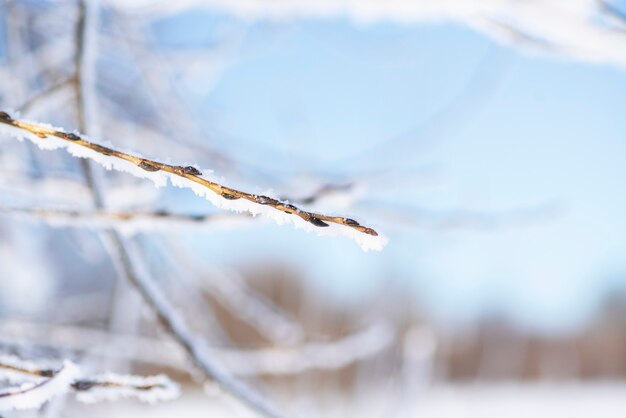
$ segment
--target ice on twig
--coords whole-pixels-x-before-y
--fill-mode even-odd
[[[93,403],[101,401],[115,401],[124,398],[130,398],[152,404],[162,401],[167,401],[177,399],[180,393],[180,386],[164,375],[150,376],[120,375],[112,373],[107,373],[85,380],[80,380],[74,385],[79,391],[76,396],[77,400],[84,403]]]
[[[130,398],[152,404],[162,401],[168,401],[177,398],[180,393],[179,386],[165,375],[151,376],[120,375],[112,373],[106,373],[91,377],[83,377],[80,372],[79,367],[67,359],[60,368],[53,368],[20,359],[16,357],[7,355],[0,355],[0,379],[10,382],[12,386],[0,392],[0,411],[30,409],[38,409],[46,402],[57,396],[64,394],[70,390],[76,391],[78,400],[85,403],[92,403],[105,400],[113,401],[123,398]]]
[[[77,376],[79,371],[78,367],[69,361],[65,361],[60,369],[51,377],[39,382],[27,382],[0,392],[0,411],[16,410],[37,409],[41,407],[44,403],[55,397],[63,394],[71,389],[71,385]]]

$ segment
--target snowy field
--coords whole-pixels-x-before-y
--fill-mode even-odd
[[[460,418],[476,417],[481,418],[544,418],[587,418],[591,417],[622,418],[626,415],[626,383],[599,383],[583,384],[573,383],[557,384],[523,385],[512,383],[504,383],[492,385],[447,385],[433,388],[407,399],[406,410],[399,411],[382,399],[377,399],[375,394],[359,401],[348,403],[327,400],[314,405],[302,405],[294,414],[305,417],[315,412],[321,416],[337,418],[352,417]],[[82,406],[76,410],[95,418],[115,417],[120,418],[142,417],[159,418],[182,416],[186,418],[215,417],[249,418],[256,416],[231,402],[213,402],[201,393],[187,392],[179,400],[152,408],[132,402],[121,402],[89,408]]]

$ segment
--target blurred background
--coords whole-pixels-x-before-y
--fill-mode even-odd
[[[150,277],[178,309],[224,367],[270,398],[287,416],[456,417],[477,416],[622,417],[626,410],[626,91],[626,2],[620,0],[460,1],[178,0],[2,1],[0,11],[0,104],[26,118],[80,131],[159,161],[208,167],[223,184],[258,194],[266,191],[311,210],[353,217],[387,235],[389,243],[381,252],[364,252],[351,239],[322,237],[270,221],[220,211],[187,189],[161,188],[124,173],[92,169],[104,202],[98,206],[81,162],[64,151],[46,151],[7,136],[0,137],[0,350],[30,359],[71,358],[90,369],[168,374],[184,385],[182,399],[151,407],[128,401],[84,407],[68,399],[54,401],[32,416],[171,416],[182,411],[188,416],[255,416],[193,371],[176,341],[163,331],[135,289],[119,275],[102,231],[110,227],[125,235]]]

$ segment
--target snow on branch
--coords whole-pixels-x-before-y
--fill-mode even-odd
[[[391,325],[381,321],[362,330],[336,340],[321,342],[312,342],[298,346],[286,348],[275,347],[263,349],[222,351],[221,357],[233,372],[239,375],[255,375],[259,374],[280,375],[289,375],[301,373],[310,370],[336,370],[375,356],[391,346],[395,337],[395,331]]]
[[[76,397],[80,402],[87,403],[93,403],[101,401],[114,401],[123,398],[129,398],[152,404],[162,401],[175,400],[180,394],[179,386],[164,375],[148,376],[120,375],[112,373],[107,373],[87,379],[81,379],[74,382],[72,386],[78,393]]]
[[[55,397],[66,393],[70,388],[71,384],[78,374],[78,368],[72,363],[66,360],[60,368],[54,371],[49,370],[35,371],[38,373],[45,373],[51,376],[39,382],[27,382],[7,389],[0,392],[0,411],[14,410],[37,409],[41,407],[44,403]],[[9,364],[10,372],[16,372],[15,361]]]
[[[65,148],[72,156],[93,160],[106,168],[126,172],[138,177],[152,180],[157,187],[164,187],[169,180],[173,186],[192,189],[197,195],[205,198],[219,208],[227,209],[237,212],[248,212],[254,215],[263,215],[274,220],[279,224],[292,223],[295,227],[316,232],[320,235],[344,235],[352,238],[365,250],[381,250],[388,240],[380,235],[373,229],[365,226],[350,218],[320,214],[303,210],[289,203],[265,195],[253,194],[234,189],[204,178],[202,173],[197,167],[170,165],[118,150],[89,141],[86,136],[68,132],[50,125],[17,120],[5,112],[0,112],[0,131],[21,140],[29,139],[42,149],[50,149]]]
[[[51,368],[24,361],[16,357],[7,355],[0,355],[0,378],[13,383],[18,382],[16,386],[0,391],[0,411],[32,409],[38,409],[46,402],[71,390],[77,392],[77,400],[86,403],[92,403],[104,400],[116,400],[122,398],[131,398],[152,404],[161,401],[173,400],[179,396],[179,386],[164,375],[146,377],[108,373],[91,377],[82,377],[78,366],[66,359],[60,368]]]
[[[271,301],[249,287],[245,281],[235,272],[224,271],[215,273],[218,277],[214,279],[202,281],[200,285],[206,292],[206,294],[214,297],[235,316],[249,325],[262,335],[277,344],[287,344],[291,345],[302,340],[305,333],[299,323],[286,312]]]
[[[278,376],[296,375],[311,370],[336,370],[376,356],[393,346],[397,339],[397,332],[391,323],[385,321],[377,322],[338,338],[323,340],[304,341],[289,347],[280,346],[242,349],[209,347],[210,354],[225,365],[232,374],[239,376],[271,375]],[[188,364],[183,353],[174,341],[126,334],[117,334],[91,328],[76,326],[38,323],[16,320],[0,321],[0,342],[3,346],[16,348],[35,345],[39,348],[47,350],[56,350],[60,348],[77,353],[87,352],[91,355],[146,362],[155,365],[186,371]],[[131,345],[137,349],[131,352],[120,349],[109,350],[105,347],[123,347]]]

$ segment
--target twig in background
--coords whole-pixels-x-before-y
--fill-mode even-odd
[[[150,16],[154,19],[170,13],[202,9],[255,21],[266,20],[288,21],[310,17],[319,18],[344,18],[359,24],[379,22],[412,23],[440,21],[445,22],[457,22],[507,44],[522,49],[526,44],[515,43],[518,39],[501,39],[499,31],[494,31],[488,20],[494,16],[503,21],[511,21],[519,28],[533,37],[546,39],[548,44],[556,46],[552,51],[563,57],[591,62],[603,62],[626,68],[626,37],[623,32],[605,24],[599,17],[605,12],[603,3],[592,0],[584,1],[542,0],[512,4],[509,0],[473,1],[444,1],[382,2],[375,0],[350,1],[344,0],[321,3],[315,0],[297,0],[282,2],[268,2],[264,0],[245,0],[233,2],[223,2],[212,0],[170,0],[131,2],[120,0],[108,0],[109,5],[132,15]]]
[[[241,402],[264,416],[276,418],[282,416],[264,398],[233,378],[218,365],[209,355],[204,347],[204,342],[194,335],[183,318],[138,263],[138,255],[131,253],[125,238],[113,229],[108,229],[100,235],[111,254],[113,263],[120,276],[124,278],[135,287],[149,307],[153,310],[159,321],[175,338],[206,378],[211,379]],[[94,60],[95,56],[93,45],[96,41],[97,32],[93,22],[97,20],[97,2],[82,0],[80,4],[77,32],[77,114],[80,128],[85,131],[92,125],[97,131],[96,110],[97,99],[95,92],[96,69]],[[85,159],[82,168],[91,191],[95,207],[99,209],[104,209],[104,194],[100,188],[91,166],[92,160],[102,163],[100,158],[115,155],[123,161],[128,161],[121,155],[136,158],[96,144],[92,144],[85,149],[97,152],[89,159]],[[64,133],[58,138],[66,140],[66,145],[71,145],[77,141],[85,141],[75,134]],[[137,163],[145,172],[154,172],[154,166],[140,158]],[[109,167],[114,167],[116,163],[112,163]],[[40,137],[40,135],[35,134],[34,138]]]
[[[207,294],[215,298],[236,317],[250,325],[262,335],[274,343],[291,345],[303,341],[305,333],[300,324],[286,312],[264,296],[250,288],[240,274],[234,271],[217,270],[210,273],[210,278],[205,280],[196,280],[197,286]]]
[[[308,370],[336,370],[375,356],[391,346],[395,336],[395,331],[389,323],[380,322],[371,325],[359,331],[346,335],[345,337],[323,342],[310,342],[287,348],[274,348],[224,351],[219,357],[228,365],[230,370],[239,375],[259,374],[272,375],[290,375],[302,373]]]
[[[31,362],[27,362],[12,356],[0,355],[0,377],[13,382],[23,382],[18,386],[0,391],[0,410],[27,409],[38,409],[46,402],[71,390],[78,392],[77,399],[82,402],[90,403],[106,400],[116,400],[122,398],[132,398],[143,402],[152,403],[176,399],[180,392],[178,385],[164,375],[142,377],[138,376],[109,373],[88,377],[82,377],[78,366],[66,360],[60,368],[43,367]]]
[[[46,88],[42,91],[37,93],[29,98],[18,107],[17,110],[22,113],[28,113],[32,111],[32,109],[37,107],[41,102],[55,97],[54,96],[58,93],[64,90],[68,87],[75,82],[74,77],[69,77],[51,85]]]
[[[15,387],[11,387],[0,392],[0,411],[34,409],[38,409],[46,402],[56,397],[65,393],[70,389],[70,385],[78,375],[78,369],[73,363],[66,361],[59,369],[55,370],[37,371],[37,376],[46,376],[44,380],[37,382],[22,384]],[[6,368],[12,374],[19,372],[14,364],[9,364]],[[0,369],[4,366],[0,362]]]
[[[89,192],[85,185],[74,178],[66,176],[55,176],[54,174],[41,178],[30,177],[29,173],[25,173],[18,171],[8,170],[6,171],[0,171],[0,187],[3,197],[10,194],[22,198],[26,198],[30,201],[61,202],[65,204],[79,205],[89,197]],[[63,190],[62,195],[57,191]]]
[[[119,255],[119,262],[123,263],[123,269],[130,273],[128,279],[134,284],[157,317],[160,322],[175,338],[188,354],[190,358],[199,369],[228,393],[262,415],[269,417],[277,418],[283,416],[270,403],[259,394],[231,376],[220,364],[214,357],[204,341],[192,333],[186,322],[157,286],[148,277],[143,266],[138,257],[119,234],[112,234],[112,244],[115,248],[115,254]]]
[[[142,212],[138,211],[94,210],[74,210],[62,209],[0,206],[0,214],[9,215],[43,221],[54,227],[83,228],[100,230],[113,228],[127,235],[131,235],[141,232],[157,230],[166,230],[173,227],[178,228],[192,227],[197,228],[218,228],[222,227],[229,228],[241,225],[249,225],[252,218],[245,214],[214,214],[196,215],[182,214],[165,211]]]
[[[626,30],[626,8],[623,7],[619,8],[619,2],[608,0],[597,0],[599,6],[602,11],[610,16],[614,18],[614,20],[620,24],[620,28],[622,31]]]
[[[192,262],[187,253],[181,247],[170,242],[165,242],[167,247],[160,250],[163,259],[167,261],[175,276],[190,283],[194,289],[199,289],[201,293],[214,299],[236,317],[250,325],[261,335],[275,344],[282,345],[291,345],[303,341],[305,333],[301,325],[293,317],[271,301],[250,287],[237,271],[212,268],[210,272],[200,275],[188,267]]]
[[[151,47],[153,39],[144,39],[143,33],[150,33],[149,24],[144,22],[140,19],[133,19],[127,20],[127,16],[117,13],[113,23],[118,25],[117,30],[125,35],[120,39],[126,48],[131,59],[142,75],[151,101],[155,108],[155,122],[163,126],[167,135],[161,137],[167,140],[166,146],[171,146],[174,140],[179,147],[192,147],[196,152],[201,151],[215,166],[235,173],[239,170],[232,170],[235,163],[230,157],[206,144],[214,145],[215,138],[209,138],[194,118],[194,114],[187,102],[179,93],[172,82],[172,72],[168,65],[170,61],[179,59],[160,54],[158,50]],[[227,54],[223,51],[219,53],[213,53],[206,57],[192,54],[193,59],[204,63],[211,62],[213,66],[219,66],[222,71],[209,71],[203,75],[204,81],[208,78],[218,78],[227,65],[224,61]],[[192,61],[182,66],[188,68],[195,66]],[[120,43],[116,42],[115,47],[120,48]],[[239,160],[235,166],[240,167],[241,163]],[[233,49],[232,45],[226,49]],[[149,26],[140,28],[137,26]],[[215,47],[221,50],[223,47]],[[177,53],[182,54],[182,50]]]
[[[390,323],[378,322],[339,338],[335,338],[324,341],[306,341],[290,347],[276,347],[241,349],[235,348],[207,348],[212,357],[224,363],[233,374],[244,376],[264,375],[271,376],[286,376],[295,375],[311,370],[337,370],[375,356],[390,347],[396,339],[396,331]],[[117,334],[91,328],[66,325],[42,324],[25,321],[9,320],[0,322],[0,345],[15,349],[25,344],[53,351],[60,349],[78,353],[88,351],[93,355],[100,357],[112,356],[185,371],[187,367],[184,354],[174,340],[164,340],[134,335]],[[136,352],[129,352],[122,349],[130,344],[136,345]],[[116,348],[108,351],[107,346]]]

